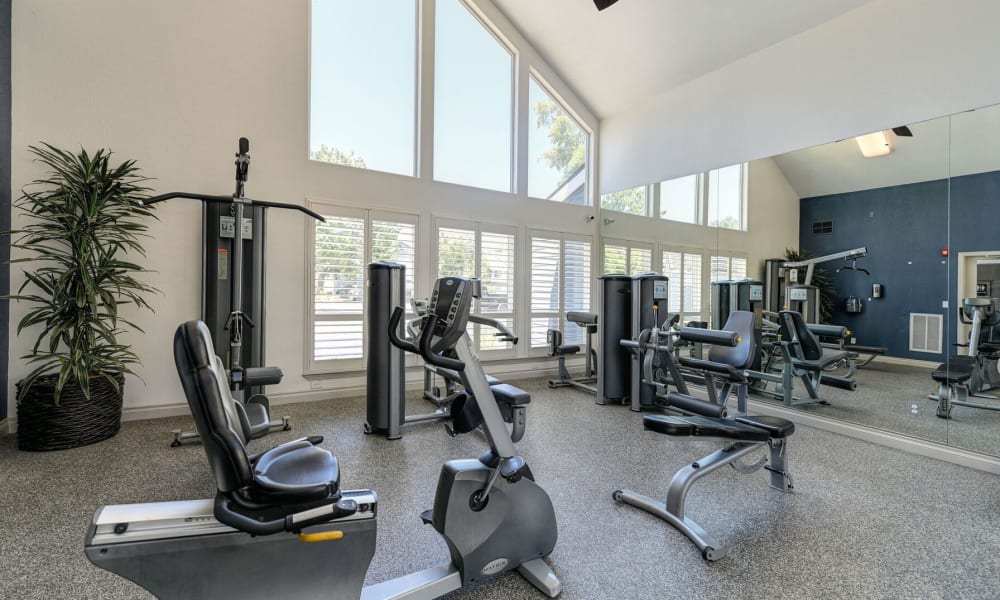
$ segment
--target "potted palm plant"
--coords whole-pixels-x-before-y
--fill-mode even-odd
[[[130,347],[117,340],[128,329],[142,330],[119,310],[125,303],[152,310],[144,296],[158,291],[135,276],[147,270],[134,261],[134,256],[145,256],[140,240],[147,236],[147,220],[156,216],[140,202],[147,190],[134,160],[113,165],[110,151],[102,149],[92,154],[82,149],[76,154],[44,144],[29,150],[46,169],[46,175],[26,186],[14,205],[28,214],[27,225],[6,233],[12,236],[11,246],[24,252],[12,262],[29,263],[22,286],[8,298],[31,305],[18,324],[17,333],[29,331],[37,336],[30,353],[23,356],[31,370],[17,385],[18,446],[23,450],[42,451],[78,447],[115,436],[120,427],[124,377],[140,360]]]

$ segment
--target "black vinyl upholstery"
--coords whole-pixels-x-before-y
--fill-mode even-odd
[[[768,431],[764,429],[725,418],[717,418],[697,416],[671,416],[654,414],[644,416],[643,422],[646,429],[655,432],[673,436],[691,436],[708,437],[729,439],[734,441],[757,442],[766,442],[770,437]]]
[[[779,311],[779,333],[783,339],[793,343],[790,350],[794,366],[814,371],[820,371],[833,364],[849,358],[849,353],[845,351],[829,350],[822,347],[818,338],[809,328],[799,311]]]
[[[209,331],[202,321],[189,321],[178,327],[174,339],[174,354],[176,367],[219,492],[228,495],[241,495],[252,501],[290,504],[323,500],[339,495],[339,470],[336,459],[330,451],[314,446],[311,441],[299,440],[277,446],[251,460],[246,451],[240,420],[246,418],[240,411],[241,405],[231,396],[221,361],[215,354]]]

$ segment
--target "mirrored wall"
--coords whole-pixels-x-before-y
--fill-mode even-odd
[[[650,211],[642,224],[633,216],[603,210],[601,268],[634,273],[656,269],[671,277],[670,313],[681,312],[684,320],[711,319],[711,281],[744,278],[766,281],[767,258],[788,261],[784,249],[810,257],[837,257],[815,264],[812,284],[821,288],[822,322],[846,327],[843,343],[857,354],[853,373],[842,364],[829,366],[824,377],[854,379],[855,390],[820,384],[817,400],[795,405],[796,410],[988,454],[1000,455],[1000,410],[1000,375],[995,357],[1000,355],[1000,152],[1000,105],[917,123],[886,123],[883,131],[660,183],[647,188]],[[810,400],[798,378],[793,395]],[[759,393],[753,399],[782,403]],[[747,203],[734,203],[736,188]],[[796,269],[801,284],[806,269]],[[781,279],[782,288],[795,282]]]

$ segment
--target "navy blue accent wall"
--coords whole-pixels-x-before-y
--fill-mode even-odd
[[[0,2],[0,230],[10,230],[11,210],[11,13],[12,1],[4,0]],[[7,389],[9,342],[8,326],[9,320],[9,302],[0,300],[0,420],[7,417]],[[8,237],[1,237],[0,242],[0,295],[9,294],[9,269],[10,241]]]
[[[848,327],[857,339],[857,344],[888,347],[888,355],[932,361],[943,360],[943,355],[909,351],[909,313],[947,314],[941,303],[948,295],[947,260],[940,257],[940,248],[947,246],[948,200],[948,180],[919,183],[804,199],[800,203],[800,248],[819,256],[866,246],[869,254],[857,264],[871,271],[871,277],[859,271],[833,271],[845,261],[834,261],[820,265],[831,278],[837,291],[835,301],[837,309],[830,321]],[[844,311],[847,296],[860,297],[865,305],[861,314],[849,314]],[[833,221],[833,232],[829,234],[813,234],[812,225],[815,221]],[[870,300],[872,283],[883,283],[883,298]],[[946,320],[944,336],[946,352],[950,336]]]

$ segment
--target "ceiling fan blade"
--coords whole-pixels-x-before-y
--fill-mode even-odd
[[[609,7],[617,2],[617,0],[593,0],[598,10],[601,11]]]
[[[893,127],[892,132],[898,136],[905,137],[913,137],[913,132],[907,127],[909,126],[903,126]]]

